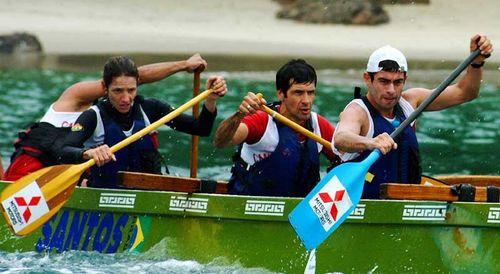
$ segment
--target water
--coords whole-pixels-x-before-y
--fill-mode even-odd
[[[500,85],[484,82],[480,98],[469,103],[440,112],[427,112],[417,121],[417,133],[421,146],[424,173],[429,175],[464,174],[499,175],[500,171],[497,155],[500,150],[500,111],[497,107],[500,103]],[[0,151],[6,166],[13,150],[12,143],[17,137],[17,132],[41,117],[48,107],[60,94],[65,88],[78,81],[96,79],[100,72],[77,72],[41,69],[12,69],[0,71],[0,118],[0,135]],[[360,70],[320,70],[319,75],[318,93],[315,103],[315,109],[333,123],[337,123],[339,113],[352,97],[352,90],[355,85],[362,86]],[[218,115],[216,126],[224,118],[233,114],[247,91],[262,92],[268,101],[275,99],[273,71],[261,71],[243,72],[216,72],[226,77],[229,89],[227,96],[218,101]],[[190,153],[178,153],[190,150],[191,136],[174,131],[167,127],[160,127],[160,151],[174,174],[188,176]],[[200,138],[199,155],[199,177],[227,180],[230,175],[231,158],[235,148],[216,149],[212,144],[213,133],[209,138]],[[181,73],[160,82],[141,86],[139,92],[147,97],[156,97],[178,106],[189,100],[192,95],[192,74]],[[435,86],[448,75],[449,70],[432,70],[426,72],[433,77],[424,78],[425,73],[414,71],[415,77],[406,86]],[[323,170],[327,162],[323,161]]]
[[[221,266],[209,264],[204,265],[193,261],[181,261],[173,259],[156,259],[144,258],[139,254],[104,254],[95,252],[69,251],[64,253],[55,255],[49,254],[41,254],[33,252],[19,253],[10,253],[0,252],[0,273],[7,273],[90,273],[94,274],[107,273],[135,273],[139,274],[152,273],[166,273],[170,274],[193,273],[243,273],[247,274],[270,273],[262,269],[244,269],[240,266],[236,265],[232,266]]]
[[[421,146],[424,173],[428,175],[465,174],[500,175],[497,155],[500,151],[500,108],[500,82],[494,71],[488,73],[482,87],[481,96],[472,102],[445,111],[426,113],[417,121],[417,133]],[[9,157],[13,150],[12,143],[16,138],[18,131],[40,118],[49,106],[65,88],[78,81],[97,79],[100,73],[97,69],[80,69],[76,66],[70,70],[60,69],[7,68],[0,70],[0,148],[0,153],[6,166],[9,162]],[[238,266],[219,267],[211,264],[204,265],[196,262],[147,258],[132,254],[111,255],[73,251],[58,255],[23,253],[8,254],[0,252],[0,272],[13,273],[129,273],[262,273],[263,270],[244,269]],[[314,109],[333,123],[337,123],[339,114],[352,97],[354,85],[363,86],[361,69],[347,69],[338,70],[319,70],[318,75],[319,81]],[[275,72],[267,67],[261,70],[254,68],[250,71],[220,71],[215,73],[225,75],[229,89],[228,95],[218,102],[218,116],[216,124],[234,113],[247,91],[262,92],[269,103],[275,98],[274,83]],[[189,165],[191,136],[162,127],[160,131],[160,151],[169,165],[171,172],[178,175],[189,176]],[[198,177],[226,180],[230,177],[231,158],[235,148],[217,149],[211,146],[213,135],[208,138],[200,138]],[[181,73],[158,83],[140,86],[139,93],[148,97],[157,97],[178,107],[192,97],[192,74]],[[451,69],[412,70],[407,87],[421,86],[434,87],[450,74]],[[326,169],[326,161],[323,161],[322,169]],[[202,78],[212,73],[203,73]]]

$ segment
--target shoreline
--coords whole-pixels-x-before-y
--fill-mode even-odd
[[[35,68],[79,70],[84,71],[100,70],[105,61],[111,56],[120,55],[125,55],[129,56],[139,65],[150,63],[166,61],[182,60],[187,58],[194,53],[187,53],[171,52],[155,53],[126,52],[122,53],[49,54],[32,53],[8,55],[0,54],[0,68]],[[296,58],[304,59],[314,65],[316,69],[365,69],[367,58],[353,57],[337,57],[297,56],[284,54],[280,55],[256,54],[236,54],[232,55],[218,54],[204,54],[199,52],[209,63],[208,70],[223,71],[251,71],[274,70],[285,62]],[[462,59],[442,60],[423,58],[408,61],[411,70],[428,70],[453,69],[469,55],[465,54]],[[493,71],[500,70],[500,62],[495,62],[489,59],[484,66],[484,71]]]
[[[275,15],[280,7],[274,0],[256,0],[249,2],[234,0],[217,0],[183,3],[173,0],[149,0],[146,5],[138,5],[134,0],[112,0],[88,5],[85,1],[27,0],[27,1],[8,1],[0,12],[0,35],[24,31],[36,35],[44,48],[44,54],[53,55],[140,54],[191,54],[198,52],[204,55],[279,57],[360,60],[367,59],[370,53],[378,47],[389,44],[402,50],[409,62],[428,60],[439,62],[459,61],[467,57],[470,37],[476,33],[486,33],[493,42],[500,41],[500,29],[497,22],[500,7],[495,0],[456,0],[452,6],[447,0],[432,0],[430,4],[383,5],[391,20],[388,24],[373,26],[363,26],[324,24],[306,24],[288,20],[277,19]],[[489,62],[500,65],[500,56],[494,53]],[[470,15],[481,14],[481,19]]]

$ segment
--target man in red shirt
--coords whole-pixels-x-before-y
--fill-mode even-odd
[[[214,143],[218,147],[225,147],[238,144],[239,148],[235,156],[229,187],[229,193],[242,195],[304,197],[316,184],[319,180],[319,153],[324,154],[333,164],[337,158],[333,153],[330,147],[325,147],[307,138],[269,116],[260,109],[265,100],[260,100],[253,92],[248,92],[240,105],[237,113],[222,122],[217,130]],[[316,93],[317,76],[314,68],[303,60],[292,60],[281,67],[276,76],[276,88],[279,101],[269,106],[282,115],[327,140],[331,140],[335,128],[323,117],[312,111],[312,108]]]

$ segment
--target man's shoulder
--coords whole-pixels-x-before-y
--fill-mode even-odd
[[[349,111],[358,112],[367,112],[364,110],[367,110],[367,107],[365,103],[362,99],[354,99],[348,103],[344,109],[343,112],[351,112]]]
[[[412,88],[405,90],[402,94],[402,98],[412,105],[413,108],[416,108],[421,101],[428,97],[428,96],[431,92],[431,90],[424,88]]]
[[[268,119],[268,114],[263,111],[259,110],[254,114],[243,117],[242,123],[246,125],[248,130],[248,134],[245,142],[251,144],[255,143],[261,139],[264,134],[266,130],[269,118]]]
[[[266,122],[266,124],[268,119],[268,115],[266,112],[259,110],[254,114],[245,116],[242,121],[244,123],[259,123]]]

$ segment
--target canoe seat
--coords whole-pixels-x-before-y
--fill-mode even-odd
[[[171,191],[193,193],[212,193],[225,194],[228,192],[227,187],[227,182],[223,181],[207,180],[196,178],[179,177],[167,175],[150,174],[133,172],[119,172],[118,175],[119,181],[119,185],[126,188],[135,189],[148,190]]]

